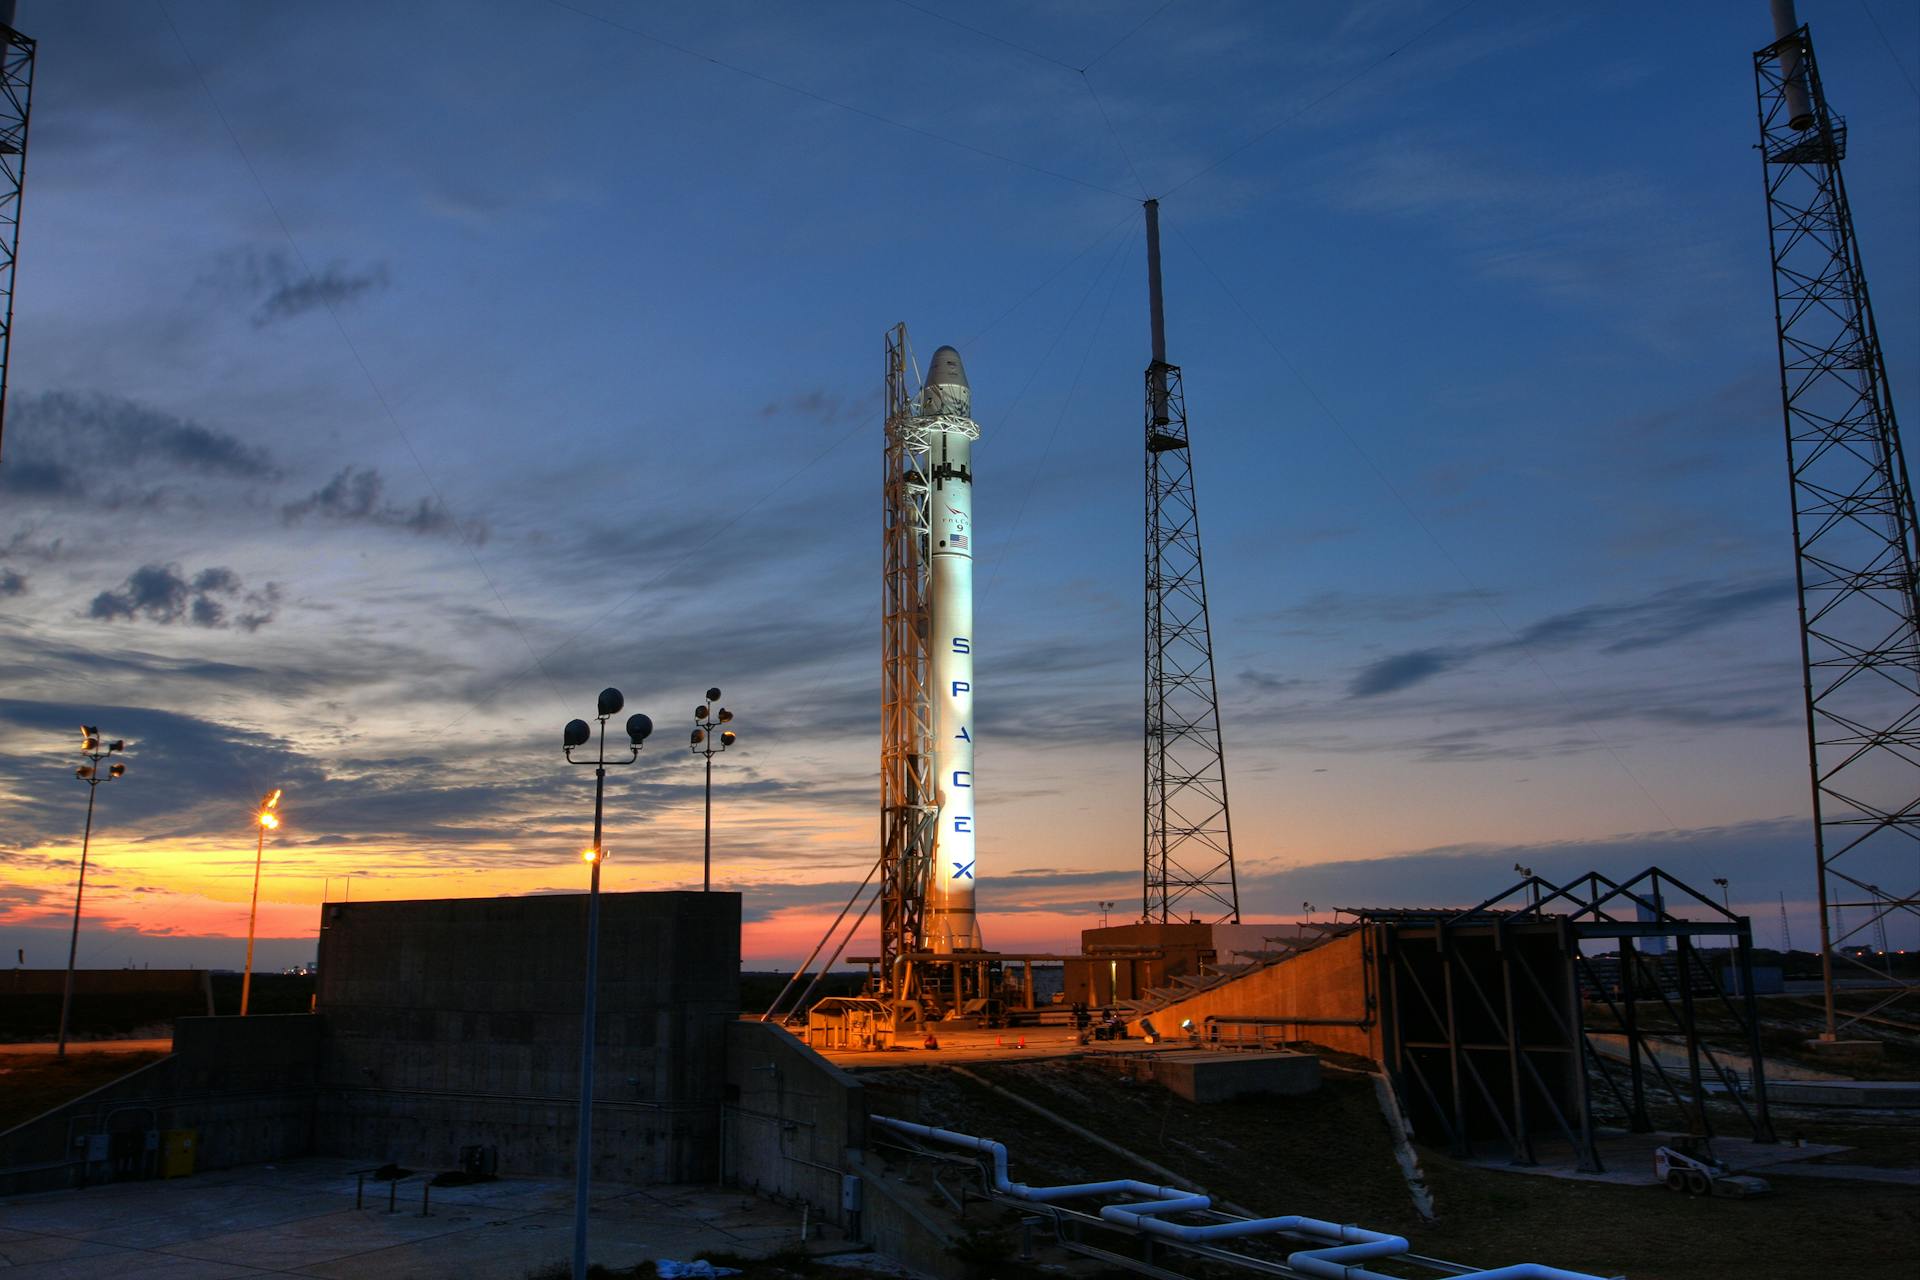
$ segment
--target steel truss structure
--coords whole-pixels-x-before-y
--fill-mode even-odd
[[[0,296],[0,391],[0,447],[4,442],[4,424],[14,306],[15,274],[28,142],[30,103],[36,55],[36,42],[0,22]]]
[[[1145,775],[1143,921],[1239,922],[1239,903],[1197,506],[1181,370],[1165,360],[1157,202],[1146,202],[1153,355],[1146,372],[1145,567]]]
[[[886,337],[883,532],[884,539],[882,719],[881,747],[880,980],[897,1011],[914,998],[911,955],[921,950],[926,890],[933,857],[937,808],[931,774],[933,723],[930,699],[929,614],[930,436],[916,418],[910,374],[911,355],[904,322],[891,329]]]
[[[1914,990],[1912,981],[1855,1017],[1835,1016],[1834,962],[1866,965],[1848,949],[1873,936],[1892,912],[1920,918],[1920,887],[1914,887],[1920,832],[1920,586],[1916,579],[1915,506],[1841,169],[1847,125],[1828,108],[1806,26],[1754,53],[1792,505],[1828,1037]],[[1882,877],[1897,877],[1891,892],[1878,883]]]
[[[1650,1081],[1657,1081],[1691,1132],[1710,1138],[1716,1132],[1708,1108],[1708,1072],[1758,1141],[1773,1141],[1751,973],[1751,923],[1655,867],[1621,884],[1593,871],[1558,887],[1532,876],[1467,911],[1342,909],[1370,930],[1384,1000],[1382,1058],[1417,1127],[1434,1121],[1456,1155],[1471,1156],[1477,1140],[1496,1133],[1515,1164],[1534,1164],[1536,1135],[1554,1135],[1570,1146],[1581,1170],[1603,1171],[1595,1136],[1591,1082],[1597,1079],[1634,1132],[1651,1132]],[[1688,1067],[1684,1083],[1670,1076],[1645,1023],[1659,1011],[1672,1023],[1663,1033],[1685,1039]],[[1696,954],[1697,938],[1734,937],[1733,997]],[[1706,1042],[1699,1013],[1703,1002],[1730,1016],[1720,1053]],[[1582,944],[1604,940],[1617,943],[1617,974],[1584,952]],[[1653,960],[1635,945],[1660,938],[1674,945],[1673,961]],[[1724,1039],[1740,1040],[1746,1060],[1744,1077],[1725,1052]],[[1705,920],[1685,919],[1667,908],[1671,900],[1706,912]],[[1609,1010],[1613,1026],[1589,1026],[1589,1003]],[[1610,1036],[1603,1053],[1595,1035]]]

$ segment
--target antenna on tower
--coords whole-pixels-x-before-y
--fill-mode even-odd
[[[1152,354],[1146,373],[1146,497],[1145,742],[1143,921],[1165,923],[1204,918],[1208,922],[1239,922],[1239,906],[1198,517],[1181,370],[1166,360],[1157,200],[1147,200],[1145,209]]]

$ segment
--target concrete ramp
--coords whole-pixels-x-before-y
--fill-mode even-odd
[[[1252,1046],[1307,1040],[1379,1061],[1381,1048],[1373,964],[1361,929],[1327,938],[1322,944],[1266,963],[1213,975],[1206,985],[1190,990],[1162,990],[1135,1005],[1129,1035],[1146,1035],[1146,1022],[1166,1040],[1197,1035],[1202,1042]]]

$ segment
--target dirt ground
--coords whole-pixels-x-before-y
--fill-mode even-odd
[[[1484,1268],[1530,1261],[1633,1280],[1719,1280],[1832,1275],[1908,1280],[1920,1273],[1920,1191],[1910,1186],[1779,1177],[1773,1195],[1749,1201],[1686,1198],[1660,1188],[1603,1185],[1468,1167],[1424,1148],[1420,1155],[1438,1205],[1439,1220],[1425,1223],[1415,1214],[1368,1078],[1331,1072],[1319,1093],[1299,1098],[1274,1097],[1208,1105],[1190,1104],[1155,1086],[1128,1084],[1094,1062],[1058,1060],[973,1067],[968,1069],[1197,1182],[1218,1198],[1260,1214],[1298,1213],[1405,1234],[1418,1252]],[[940,1124],[1006,1142],[1015,1178],[1039,1183],[1136,1174],[1118,1157],[1008,1103],[952,1070],[903,1068],[862,1073],[874,1112]],[[1799,1126],[1827,1141],[1826,1127],[1867,1140],[1867,1149],[1847,1161],[1914,1165],[1914,1128],[1887,1121],[1824,1122],[1808,1118]]]

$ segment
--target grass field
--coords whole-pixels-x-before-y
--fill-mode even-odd
[[[114,1080],[162,1056],[158,1052],[120,1053],[78,1053],[62,1059],[50,1054],[8,1054],[0,1050],[0,1132],[10,1128]]]
[[[1526,1261],[1634,1280],[1751,1280],[1755,1277],[1847,1275],[1870,1280],[1911,1280],[1920,1270],[1920,1195],[1912,1186],[1777,1178],[1775,1195],[1753,1200],[1691,1199],[1660,1188],[1583,1183],[1464,1166],[1427,1150],[1421,1157],[1438,1204],[1438,1221],[1424,1223],[1414,1212],[1368,1079],[1332,1074],[1316,1095],[1196,1106],[1150,1085],[1127,1085],[1096,1065],[1065,1061],[979,1068],[977,1073],[1200,1183],[1216,1196],[1259,1214],[1298,1213],[1404,1234],[1420,1253],[1487,1268]],[[951,1071],[862,1072],[874,1111],[941,1124],[1006,1142],[1013,1154],[1012,1177],[1038,1184],[1134,1174],[1119,1158],[1017,1108]],[[1905,1145],[1911,1165],[1913,1129],[1882,1131],[1875,1150],[1896,1154]]]

